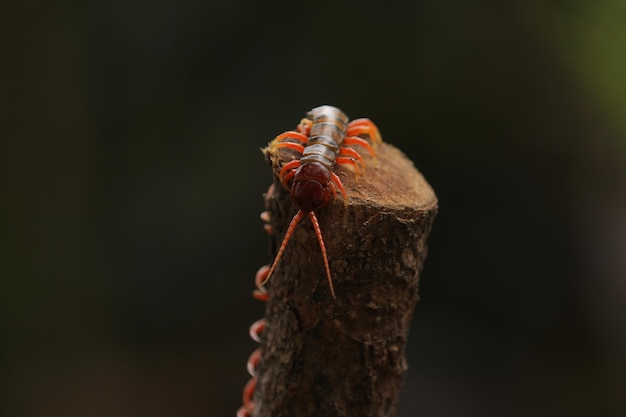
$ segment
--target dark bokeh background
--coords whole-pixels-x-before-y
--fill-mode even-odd
[[[246,333],[249,324],[262,315],[263,306],[250,297],[255,269],[268,262],[267,241],[258,218],[270,174],[258,149],[279,133],[295,126],[306,110],[321,104],[336,104],[353,117],[368,116],[378,124],[385,140],[404,150],[433,186],[441,199],[409,343],[409,370],[397,416],[626,416],[626,91],[626,5],[619,0],[523,1],[310,2],[109,0],[86,2],[17,2],[2,9],[1,124],[3,144],[2,237],[1,317],[2,321],[2,414],[10,417],[159,416],[234,416],[246,379],[245,360],[255,346]]]

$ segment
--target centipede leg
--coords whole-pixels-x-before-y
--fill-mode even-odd
[[[257,383],[257,378],[251,378],[248,382],[244,388],[242,399],[243,406],[251,415],[254,411],[254,403],[252,400],[256,387]]]
[[[348,199],[346,191],[339,177],[333,172],[331,172],[331,179],[334,186],[339,189],[341,193],[345,203],[347,203],[347,199]]]
[[[311,127],[313,123],[312,120],[306,118],[302,118],[304,119],[301,119],[300,123],[297,128],[297,131],[308,137],[310,134]]]
[[[273,233],[273,229],[270,223],[269,212],[265,211],[261,213],[260,217],[261,219],[264,223],[263,227],[266,232],[271,235]]]
[[[265,319],[260,319],[258,320],[252,324],[249,330],[250,337],[255,341],[259,343],[261,342],[261,338],[262,334],[265,330],[266,326],[266,322]]]
[[[268,211],[263,211],[260,215],[260,217],[263,223],[263,227],[266,232],[270,235],[273,234],[273,229],[270,222],[270,215]],[[275,188],[273,182],[268,188],[267,192],[264,195],[264,199],[267,203],[272,196]]]
[[[308,142],[308,136],[307,136],[300,132],[296,131],[287,131],[277,136],[270,144],[271,147],[273,147],[284,139],[293,139],[305,144]]]
[[[296,168],[300,166],[300,160],[293,160],[283,165],[279,174],[279,177],[283,185],[287,188],[288,188],[288,181],[292,178],[296,171],[292,171],[288,173],[287,172]]]
[[[249,358],[247,364],[247,369],[249,373],[252,377],[256,377],[256,370],[260,362],[260,358],[261,352],[260,348],[254,351]]]
[[[378,129],[376,125],[370,120],[366,118],[360,118],[352,121],[348,124],[348,128],[346,132],[346,136],[357,136],[362,134],[366,134],[369,136],[373,143],[382,143],[382,138]]]
[[[358,165],[359,165],[361,170],[364,168],[364,162],[362,156],[356,151],[354,149],[342,146],[339,150],[339,155],[343,156],[347,156],[355,160]]]
[[[349,136],[345,138],[344,139],[343,143],[347,145],[357,145],[362,147],[366,149],[370,155],[374,158],[376,157],[375,151],[373,147],[366,140],[356,136]]]
[[[285,175],[283,179],[283,182],[285,185],[287,187],[289,183],[293,178],[295,175],[295,170],[296,169],[292,170]]]
[[[348,157],[338,157],[336,158],[336,162],[337,164],[348,165],[352,165],[354,168],[357,175],[360,175],[362,172],[361,167],[357,162],[355,159]]]
[[[243,406],[239,408],[237,412],[236,417],[250,417],[251,415],[249,411]]]
[[[299,143],[289,142],[280,142],[272,146],[273,150],[279,148],[288,148],[293,149],[300,153],[300,154],[304,152],[304,147],[303,145]]]

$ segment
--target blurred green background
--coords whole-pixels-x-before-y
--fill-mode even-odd
[[[269,261],[267,240],[258,217],[271,176],[259,150],[278,133],[293,128],[308,109],[321,104],[337,105],[352,117],[372,117],[386,141],[405,151],[439,194],[440,210],[433,230],[408,349],[410,367],[397,416],[626,416],[626,88],[626,3],[618,0],[418,1],[413,2],[333,1],[302,2],[109,0],[84,2],[23,2],[2,6],[3,62],[0,68],[3,171],[1,308],[2,332],[2,415],[13,417],[235,416],[247,376],[244,363],[255,345],[247,336],[248,325],[263,314],[263,305],[250,297],[255,270]]]

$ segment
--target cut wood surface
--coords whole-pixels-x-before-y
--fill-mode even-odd
[[[384,143],[377,147],[377,160],[366,158],[366,169],[360,177],[346,167],[338,167],[337,172],[349,195],[345,203],[340,196],[332,203],[316,212],[325,241],[336,295],[334,300],[331,295],[318,242],[309,221],[305,220],[297,227],[279,265],[268,283],[270,297],[266,309],[267,330],[263,334],[261,363],[257,372],[259,381],[255,395],[255,417],[390,417],[394,415],[400,386],[407,368],[405,349],[411,317],[418,298],[418,281],[427,250],[427,240],[437,209],[437,199],[432,189],[404,154],[391,145]],[[272,259],[297,208],[275,177],[275,190],[266,200],[274,233],[271,240]],[[288,149],[266,154],[275,172],[293,157]]]

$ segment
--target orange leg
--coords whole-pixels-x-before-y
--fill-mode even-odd
[[[366,140],[356,136],[349,136],[344,138],[343,143],[343,144],[350,145],[357,145],[362,147],[366,149],[370,155],[374,158],[376,158],[375,152],[372,146]]]
[[[243,397],[243,406],[251,415],[254,411],[254,403],[252,400],[253,394],[254,394],[257,382],[256,378],[251,378],[244,388]]]
[[[339,177],[333,172],[331,172],[331,177],[333,185],[337,188],[338,188],[342,195],[345,203],[347,204],[347,199],[348,199],[346,191]]]
[[[279,135],[272,141],[270,146],[272,146],[273,147],[275,143],[282,141],[284,139],[293,139],[297,140],[303,144],[306,144],[308,140],[308,136],[307,136],[300,132],[294,131],[288,131]]]
[[[358,152],[351,148],[345,147],[341,147],[339,151],[339,155],[351,157],[353,159],[357,162],[362,170],[364,166],[364,162],[362,157]]]
[[[251,415],[249,411],[244,407],[242,405],[237,412],[236,417],[251,417]]]
[[[283,181],[286,188],[288,188],[289,184],[289,183],[291,180],[295,175],[296,170],[294,169],[293,169],[290,171],[284,176]]]
[[[361,169],[357,161],[349,157],[337,157],[336,159],[336,163],[339,164],[346,165],[350,165],[354,166],[357,175],[361,175]]]
[[[252,291],[254,292],[252,293],[253,297],[254,298],[260,301],[266,302],[269,298],[269,294],[266,292],[265,288],[258,288]]]
[[[273,234],[273,229],[270,223],[270,216],[268,211],[265,211],[261,213],[260,217],[261,219],[264,223],[263,227],[266,232],[270,235]]]
[[[358,118],[350,121],[351,122],[347,125],[350,127],[350,126],[365,125],[373,125],[373,121],[372,123],[371,120],[367,118]]]
[[[260,268],[259,269],[255,275],[255,282],[257,285],[264,280],[267,275],[269,271],[269,266],[265,265]]]
[[[266,291],[260,284],[264,281],[268,274],[270,269],[269,265],[265,265],[258,270],[255,277],[255,283],[257,287],[253,292],[253,297],[261,301],[266,301],[269,299],[269,295]],[[267,214],[268,220],[269,222],[269,214]],[[270,231],[269,234],[273,234]],[[262,213],[267,213],[266,211]]]
[[[299,143],[289,142],[280,142],[272,146],[272,150],[279,148],[290,148],[295,150],[299,152],[299,153],[303,153],[304,149],[303,145]]]
[[[361,134],[367,134],[371,139],[373,143],[378,143],[382,142],[382,139],[378,129],[374,123],[370,120],[366,118],[362,118],[360,119],[356,119],[352,121],[348,124],[347,136],[357,136]]]
[[[261,336],[264,331],[266,327],[266,323],[265,319],[260,319],[258,320],[252,324],[249,330],[250,337],[255,341],[259,343],[261,342]],[[261,283],[264,284],[265,282]]]
[[[255,375],[256,377],[256,370],[260,362],[261,352],[260,348],[257,348],[251,355],[248,360],[247,365],[247,369],[250,375],[254,377]]]
[[[300,160],[293,160],[284,165],[279,173],[279,177],[286,188],[288,187],[288,181],[292,178],[295,173],[295,168],[299,167],[300,165]],[[291,172],[287,173],[289,170],[293,170]]]

